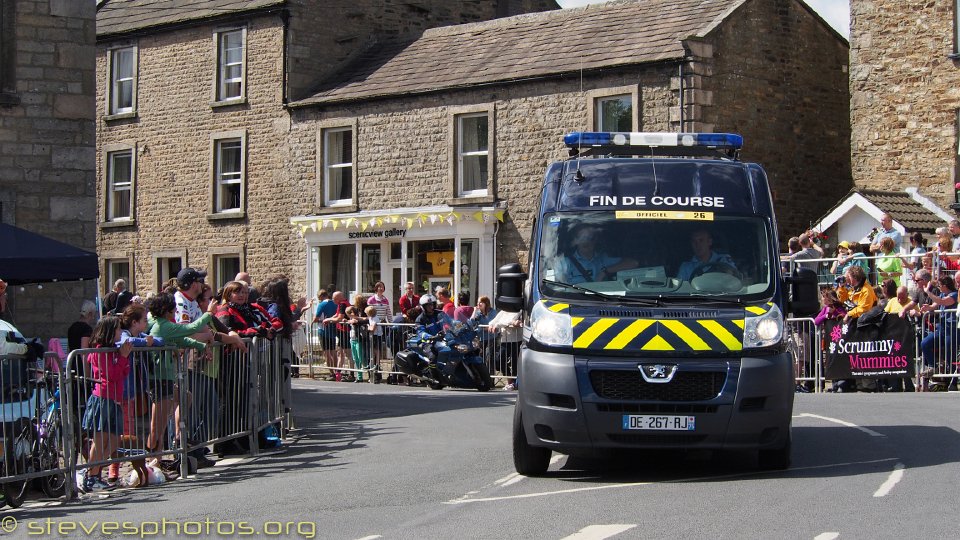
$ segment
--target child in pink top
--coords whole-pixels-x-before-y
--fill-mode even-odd
[[[90,365],[92,377],[98,381],[91,395],[87,401],[81,427],[90,434],[92,442],[88,462],[93,463],[82,477],[78,475],[78,488],[85,493],[112,489],[114,486],[103,481],[100,477],[102,466],[95,463],[110,458],[114,451],[118,448],[123,427],[123,417],[120,402],[123,396],[124,384],[130,368],[129,356],[133,346],[129,343],[125,343],[117,350],[104,351],[87,354],[86,360]],[[121,322],[117,316],[106,316],[97,323],[90,339],[91,347],[103,349],[112,348],[121,338]]]

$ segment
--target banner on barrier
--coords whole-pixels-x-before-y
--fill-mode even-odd
[[[915,328],[910,322],[897,316],[884,316],[867,325],[858,325],[856,319],[847,324],[840,321],[825,320],[823,331],[828,340],[825,362],[825,378],[833,380],[855,378],[905,378],[914,376]]]

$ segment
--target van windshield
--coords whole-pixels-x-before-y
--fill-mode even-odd
[[[705,300],[744,302],[771,297],[775,269],[770,258],[770,232],[764,218],[753,216],[727,216],[690,212],[643,213],[608,211],[560,212],[546,215],[543,222],[538,267],[540,290],[548,296],[569,299],[607,297],[642,302],[655,300],[662,303]]]

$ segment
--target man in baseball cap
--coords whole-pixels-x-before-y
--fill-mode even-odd
[[[198,304],[197,299],[202,291],[203,285],[207,272],[189,267],[180,270],[177,275],[177,284],[178,290],[175,294],[176,307],[175,322],[183,324],[190,323],[198,319],[202,314]]]

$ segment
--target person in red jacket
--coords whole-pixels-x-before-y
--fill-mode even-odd
[[[420,295],[415,294],[415,286],[413,282],[406,282],[404,289],[404,294],[400,297],[399,302],[400,310],[402,314],[406,315],[409,309],[419,306]]]

